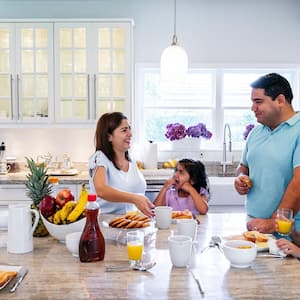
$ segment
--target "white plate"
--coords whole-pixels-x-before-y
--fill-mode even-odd
[[[257,250],[257,252],[261,252],[268,251],[269,249],[268,242],[256,242]],[[243,236],[244,235],[234,235],[230,236],[222,237],[226,240],[245,240]],[[272,234],[264,234],[269,238],[274,238]]]
[[[128,229],[124,228],[117,228],[109,226],[109,222],[115,217],[99,222],[101,231],[102,231],[103,235],[106,240],[113,240],[118,242],[122,244],[126,244],[126,232],[136,230],[144,232],[145,238],[149,235],[150,235],[157,232],[157,228],[155,228],[155,224],[152,220],[150,223],[150,226],[146,227],[138,228],[132,228]]]
[[[14,271],[19,272],[21,270],[21,266],[7,265],[0,265],[0,271]],[[4,288],[6,286],[15,278],[17,278],[15,277],[11,279],[6,282],[2,285],[0,286],[0,290]],[[15,275],[17,276],[19,274]]]

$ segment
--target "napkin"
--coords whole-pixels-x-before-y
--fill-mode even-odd
[[[276,242],[276,240],[272,238],[269,238],[268,241],[269,253],[276,255],[280,255],[281,257],[285,257],[288,255],[285,253],[277,247]]]

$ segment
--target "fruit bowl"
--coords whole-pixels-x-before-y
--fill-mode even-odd
[[[59,225],[49,222],[46,218],[45,219],[41,213],[40,215],[42,220],[44,224],[51,236],[63,243],[65,243],[65,239],[67,234],[75,232],[82,232],[86,222],[86,217],[79,220],[75,222],[67,224],[63,224]]]

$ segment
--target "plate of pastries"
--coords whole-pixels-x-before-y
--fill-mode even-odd
[[[151,220],[149,217],[142,214],[134,213],[126,213],[125,215],[117,216],[112,219],[108,222],[109,226],[113,228],[124,229],[130,229],[145,228],[151,226]]]

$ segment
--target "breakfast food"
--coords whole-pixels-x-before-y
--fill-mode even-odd
[[[192,214],[191,211],[187,210],[183,210],[185,211],[173,211],[172,214],[172,219],[190,219],[192,218]]]
[[[15,271],[1,271],[0,269],[0,286],[2,286],[9,281],[14,278],[17,274],[17,272]]]
[[[266,242],[268,241],[268,237],[265,235],[257,231],[248,231],[243,233],[243,237],[247,240],[255,243],[258,242]]]
[[[120,216],[116,217],[109,222],[109,226],[116,228],[123,228],[127,229],[138,228],[142,228],[150,226],[150,218],[144,215],[127,213],[123,216]]]
[[[252,186],[252,182],[248,176],[241,176],[240,179],[242,182],[246,184],[248,188],[251,188]]]

